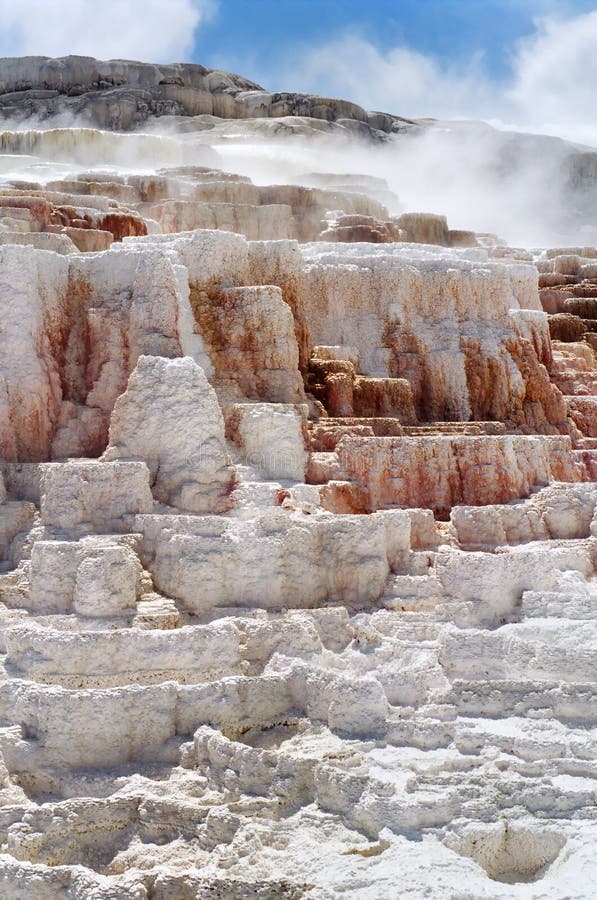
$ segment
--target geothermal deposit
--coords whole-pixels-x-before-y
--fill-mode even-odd
[[[595,195],[597,154],[572,145],[540,143],[552,183],[535,215],[555,238],[521,248],[491,232],[492,221],[451,221],[439,199],[417,208],[401,199],[392,153],[413,159],[434,141],[434,125],[368,111],[344,101],[266,91],[244,79],[198,66],[158,66],[76,58],[0,60],[0,895],[11,900],[190,900],[196,898],[389,898],[557,900],[595,896],[595,627],[597,537],[597,249],[587,199]],[[485,175],[505,197],[540,139],[496,136]]]

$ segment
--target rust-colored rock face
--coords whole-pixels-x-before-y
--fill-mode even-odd
[[[105,449],[111,412],[141,354],[172,356],[188,353],[204,366],[224,407],[243,401],[309,405],[311,418],[320,422],[313,432],[313,453],[333,453],[346,435],[399,435],[401,428],[415,426],[450,435],[449,422],[500,423],[503,429],[523,435],[570,435],[586,466],[595,432],[592,401],[594,356],[589,344],[555,344],[555,348],[586,347],[566,371],[561,350],[552,350],[545,312],[540,311],[536,274],[529,264],[489,262],[482,251],[437,251],[405,245],[391,249],[314,244],[303,247],[291,242],[248,242],[241,236],[201,230],[183,235],[133,236],[104,253],[55,258],[51,284],[46,287],[40,256],[24,248],[5,248],[6,267],[30,259],[20,278],[24,290],[43,299],[33,327],[25,298],[22,317],[13,317],[11,353],[34,354],[38,373],[28,401],[22,402],[19,376],[9,378],[9,403],[2,430],[5,459],[29,461],[99,454]],[[415,503],[378,486],[365,503],[366,485],[359,483],[360,501],[366,509]],[[435,502],[422,485],[420,503],[443,511],[463,497]],[[330,469],[336,479],[354,480],[345,458]],[[487,496],[479,488],[479,502],[501,502],[506,498],[492,485]],[[312,462],[318,483],[326,482],[326,466]],[[581,478],[587,475],[575,458],[571,471]],[[584,313],[592,308],[586,297],[580,299]],[[410,484],[416,492],[419,481],[414,474]]]
[[[487,419],[505,422],[511,429],[557,433],[566,432],[566,410],[544,367],[550,357],[546,318],[540,311],[536,272],[531,265],[509,265],[455,258],[445,271],[430,252],[396,245],[390,250],[348,246],[345,251],[313,244],[305,250],[306,267],[301,287],[312,341],[324,345],[354,345],[359,357],[359,374],[366,379],[398,379],[409,383],[415,417],[421,421]],[[359,383],[356,415],[406,415],[407,398],[388,400],[393,387],[372,380]],[[336,372],[329,388],[342,406],[329,408],[331,415],[343,415],[347,405],[347,381]]]
[[[182,352],[175,298],[178,288],[171,264],[161,254],[152,253],[144,258],[137,254],[87,257],[75,254],[69,257],[15,246],[0,247],[2,290],[5,300],[4,323],[0,336],[3,347],[3,382],[6,399],[0,417],[0,443],[3,459],[26,462],[78,456],[99,455],[107,444],[109,418],[117,397],[124,391],[128,377],[141,353],[159,352],[159,356],[178,356]]]
[[[582,462],[573,455],[569,437],[479,436],[432,435],[416,437],[410,436],[391,438],[343,437],[336,448],[339,464],[347,480],[354,484],[367,510],[396,507],[416,507],[431,508],[440,519],[447,517],[452,507],[462,504],[500,504],[529,495],[535,485],[558,481],[575,482],[586,477]]]
[[[574,342],[582,339],[585,329],[582,319],[575,315],[568,313],[557,313],[550,316],[549,323],[550,335],[553,340],[568,342]]]
[[[411,385],[407,380],[389,377],[367,377],[355,372],[355,362],[341,359],[319,359],[316,354],[320,350],[332,351],[336,348],[316,348],[314,354],[310,359],[306,382],[308,389],[323,405],[329,414],[334,417],[345,417],[393,419],[412,424],[416,419]]]
[[[89,197],[70,194],[66,190],[73,187],[70,183],[56,182],[44,189],[35,184],[30,196],[18,187],[0,185],[0,223],[8,230],[15,227],[19,232],[34,233],[54,233],[72,235],[72,231],[79,232],[85,230],[108,233],[116,241],[121,241],[124,237],[147,235],[147,224],[143,218],[130,209],[120,206],[119,202],[93,193]],[[110,244],[102,243],[98,235],[95,246],[91,244],[80,247],[84,251],[105,249]],[[108,183],[97,187],[110,191],[112,186]],[[82,182],[75,187],[94,187]]]
[[[303,398],[303,386],[298,370],[298,353],[291,310],[284,302],[279,288],[271,286],[224,288],[211,294],[205,291],[194,292],[193,310],[198,327],[208,346],[216,377],[221,383],[230,382],[248,398],[276,402],[300,402]]]

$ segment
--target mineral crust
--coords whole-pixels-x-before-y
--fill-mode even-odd
[[[194,66],[156,66],[73,58],[0,61],[0,114],[21,124],[0,134],[0,893],[11,900],[180,900],[222,898],[588,898],[594,895],[597,479],[597,248],[519,250],[474,232],[450,229],[443,215],[389,210],[394,200],[382,180],[359,175],[314,173],[286,184],[257,184],[223,165],[216,149],[185,137],[239,118],[279,123],[280,132],[360,129],[371,140],[421,126],[341,101],[266,92],[242,78]],[[184,139],[128,132],[159,114],[185,120]],[[80,115],[72,127],[26,130],[29,116]]]

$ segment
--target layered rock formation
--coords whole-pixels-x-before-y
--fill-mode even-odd
[[[337,124],[368,134],[403,130],[415,124],[410,120],[378,112],[368,112],[352,102],[284,92],[270,93],[258,85],[240,76],[191,64],[155,65],[116,60],[105,62],[86,57],[69,56],[59,59],[40,57],[4,59],[0,70],[0,111],[5,118],[50,117],[67,114],[79,116],[103,128],[128,131],[153,116],[213,116],[227,119],[303,117]]]
[[[119,135],[114,142],[133,140],[148,170],[104,159],[109,135],[77,128],[3,138],[0,216],[0,895],[16,898],[370,897],[589,898],[594,885],[594,610],[597,525],[597,363],[591,326],[595,249],[520,251],[486,236],[450,230],[443,215],[393,214],[384,182],[359,175],[305,176],[307,184],[263,185],[189,158],[164,166],[164,147],[154,136]],[[266,94],[244,80],[197,68],[69,60],[1,63],[0,99],[13,116],[75,111],[123,129],[159,111],[189,117],[250,115],[319,117],[345,129],[344,118],[385,133],[402,125],[347,104]],[[24,181],[33,160],[51,179]],[[123,119],[105,120],[110,102]]]

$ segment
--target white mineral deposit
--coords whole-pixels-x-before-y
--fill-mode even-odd
[[[597,151],[546,139],[545,150],[574,168],[563,245],[520,247],[471,226],[451,228],[442,208],[418,213],[379,173],[413,141],[433,142],[434,124],[365,110],[352,102],[266,90],[242,77],[197,66],[34,56],[0,59],[0,896],[9,900],[187,900],[217,898],[396,900],[570,900],[595,897],[597,506],[597,249],[590,245],[580,195],[597,184]],[[511,147],[512,166],[536,145],[522,132]]]

